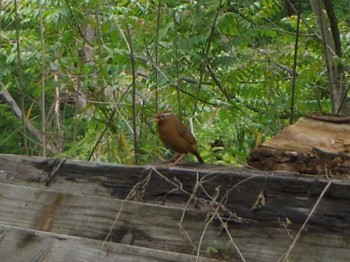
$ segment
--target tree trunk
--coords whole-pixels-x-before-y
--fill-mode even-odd
[[[349,89],[345,86],[344,77],[344,68],[340,62],[342,55],[340,37],[337,22],[332,3],[328,0],[323,0],[324,6],[323,6],[321,1],[317,0],[310,0],[311,5],[317,22],[324,48],[324,55],[327,68],[327,72],[331,102],[333,114],[348,115],[350,111],[349,104],[346,98]],[[327,18],[324,17],[323,7],[326,9]]]

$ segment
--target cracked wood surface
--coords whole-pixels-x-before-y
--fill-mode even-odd
[[[161,262],[165,261],[182,262],[196,262],[196,257],[191,255],[152,249],[117,243],[106,242],[102,249],[102,241],[54,233],[43,232],[36,230],[0,225],[0,247],[1,261],[11,262],[14,261],[21,261],[25,262],[30,261],[72,261],[93,262],[97,261],[102,262],[118,261],[127,262]],[[200,257],[198,262],[218,262],[219,260],[202,257]]]
[[[197,246],[209,215],[212,214],[207,195],[217,195],[217,201],[223,201],[228,210],[220,210],[220,214],[227,223],[232,237],[248,261],[276,261],[287,249],[328,181],[319,177],[257,171],[248,169],[232,169],[202,165],[187,165],[169,168],[163,165],[141,166],[126,166],[114,164],[67,160],[61,167],[56,178],[52,181],[49,187],[45,187],[45,179],[54,168],[53,159],[7,155],[0,155],[0,210],[0,223],[4,225],[68,235],[101,241],[106,237],[120,207],[125,203],[111,238],[113,242],[171,252],[191,254],[194,248],[179,226],[184,207],[191,195],[176,189],[176,184],[191,194],[197,180],[203,181],[194,196],[208,202],[193,201],[188,205],[183,223],[186,232]],[[292,257],[298,261],[329,261],[337,254],[338,261],[345,261],[350,256],[349,245],[350,236],[349,213],[350,193],[348,181],[339,181],[335,180],[325,195],[292,253]],[[223,260],[240,261],[237,251],[233,248],[218,219],[214,219],[206,232],[201,250],[202,255]],[[122,201],[139,182],[133,197],[144,202]],[[261,192],[265,198],[265,204],[251,210]]]

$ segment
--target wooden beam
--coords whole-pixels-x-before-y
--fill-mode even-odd
[[[203,165],[186,167],[168,167],[163,165],[135,166],[129,166],[114,164],[67,160],[59,171],[58,177],[49,188],[65,192],[74,192],[105,196],[112,194],[116,198],[125,199],[137,183],[144,180],[151,173],[151,177],[146,184],[140,184],[136,191],[141,192],[142,201],[173,206],[184,205],[188,200],[198,180],[202,181],[196,193],[196,197],[210,201],[208,194],[212,196],[218,194],[217,201],[223,201],[228,210],[243,219],[248,219],[249,223],[257,223],[261,226],[280,226],[280,220],[288,218],[297,229],[305,220],[320,194],[329,180],[318,177],[296,174],[257,171],[245,168],[234,169]],[[318,230],[330,230],[330,224],[333,231],[340,232],[350,229],[350,214],[347,210],[350,202],[350,181],[344,180],[334,180],[310,222],[309,227]],[[0,169],[3,173],[5,183],[16,183],[28,185],[32,184],[44,188],[45,178],[53,168],[54,159],[8,155],[0,155]],[[251,209],[262,191],[266,200],[266,205],[258,209]],[[224,216],[231,216],[227,212]]]
[[[246,261],[276,261],[281,257],[291,244],[296,231],[281,218],[279,227],[265,227],[255,223],[249,224],[243,224],[227,223],[228,229],[233,243],[225,232],[222,225],[215,220],[206,227],[210,213],[189,206],[185,213],[180,228],[179,224],[184,210],[180,208],[113,199],[109,198],[57,192],[53,191],[7,184],[0,184],[0,224],[5,226],[18,227],[29,230],[44,231],[55,235],[59,234],[99,241],[93,242],[96,246],[94,250],[84,249],[80,250],[83,257],[100,250],[103,242],[109,232],[113,228],[103,251],[116,250],[108,247],[107,242],[124,243],[139,247],[163,251],[195,255],[200,242],[201,256],[232,261],[242,261],[233,245],[237,245]],[[336,253],[338,261],[345,261],[350,255],[350,251],[347,233],[339,234],[332,232],[319,232],[309,229],[302,236],[292,253],[292,259],[311,261],[320,254],[324,254],[321,261],[331,261]],[[29,252],[38,259],[50,253],[51,248],[55,249],[55,245],[51,246],[50,241],[48,243],[30,235],[13,235],[11,242],[6,242],[0,241],[0,254],[1,248],[6,249],[10,243],[19,250],[9,250],[8,255],[16,256],[16,251],[21,254],[20,250],[27,247]],[[72,248],[69,241],[66,253]],[[31,246],[31,242],[37,243],[37,246]],[[0,239],[7,239],[5,234]]]
[[[107,242],[102,249],[102,241],[60,234],[50,233],[34,230],[12,227],[0,224],[0,234],[1,238],[0,247],[1,260],[4,261],[94,261],[107,262],[112,261],[135,262],[143,261],[148,262],[159,262],[168,261],[189,262],[196,262],[196,257],[191,255],[134,246],[124,244]],[[204,257],[200,257],[199,262],[218,262],[219,260]]]
[[[162,206],[130,201],[68,193],[64,193],[28,187],[0,183],[0,224],[55,233],[100,240],[105,240],[120,243],[125,243],[160,250],[191,254],[198,247],[200,238],[205,224],[206,213],[193,210],[186,212],[181,228],[179,224],[184,211],[180,208]],[[217,230],[216,226],[212,225],[207,230],[208,234],[218,240],[218,248],[228,250],[225,243],[229,240]],[[206,250],[211,246],[212,239],[205,237],[201,246],[201,255],[205,255]],[[234,256],[234,252],[228,253]]]
[[[201,165],[170,168],[162,165],[132,166],[67,160],[61,167],[57,176],[47,188],[44,181],[57,162],[52,159],[44,158],[7,155],[0,155],[0,224],[17,227],[85,238],[96,241],[103,241],[108,234],[119,211],[121,211],[108,240],[115,243],[128,243],[137,247],[157,249],[161,251],[191,254],[195,254],[202,238],[200,255],[223,260],[243,261],[233,243],[237,245],[246,261],[277,261],[290,246],[297,231],[306,218],[328,181],[317,177],[282,173],[262,172],[245,168],[235,169]],[[332,261],[336,253],[337,261],[346,261],[350,255],[349,240],[349,214],[348,210],[350,199],[349,182],[334,180],[301,236],[291,254],[291,261]],[[137,199],[145,202],[123,201],[127,196],[131,199]],[[216,209],[218,215],[207,225]],[[261,195],[265,198],[259,201],[260,205],[254,206]],[[0,250],[4,240],[0,235]],[[226,227],[233,241],[225,231]],[[197,191],[192,193],[197,183]],[[197,200],[188,202],[190,198]],[[219,218],[223,219],[224,225]]]

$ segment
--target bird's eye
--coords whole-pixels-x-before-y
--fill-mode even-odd
[[[161,114],[160,117],[160,119],[164,119],[165,118],[165,114]]]

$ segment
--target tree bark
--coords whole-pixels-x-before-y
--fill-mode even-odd
[[[332,109],[332,114],[348,115],[350,111],[349,104],[346,100],[349,89],[345,86],[344,79],[344,68],[340,61],[342,57],[342,50],[338,26],[332,3],[328,0],[323,0],[323,4],[318,0],[310,0],[311,5],[317,22],[324,47],[324,54],[326,63]],[[323,9],[324,7],[328,18],[326,20],[323,14]]]

